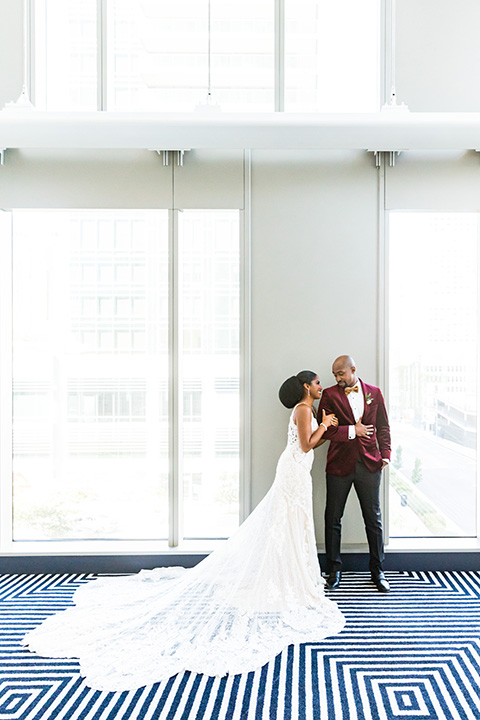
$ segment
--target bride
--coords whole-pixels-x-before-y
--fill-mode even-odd
[[[42,656],[79,658],[81,673],[90,687],[101,690],[129,690],[167,679],[184,670],[215,676],[248,672],[261,667],[292,643],[316,642],[341,631],[345,620],[335,603],[326,598],[318,561],[313,525],[311,468],[314,448],[320,444],[327,427],[339,423],[334,415],[323,415],[319,426],[314,413],[313,402],[320,398],[322,388],[317,375],[310,371],[303,371],[283,382],[279,392],[281,403],[293,410],[289,419],[287,445],[278,462],[274,483],[263,500],[230,538],[193,569],[161,568],[125,577],[97,579],[80,587],[74,595],[74,606],[50,617],[24,637],[23,645]]]

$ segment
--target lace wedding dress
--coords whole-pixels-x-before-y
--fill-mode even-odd
[[[292,643],[314,642],[339,632],[344,624],[344,618],[335,603],[326,598],[317,557],[313,522],[311,469],[314,451],[303,453],[292,414],[289,421],[287,446],[279,460],[274,482],[267,495],[235,533],[227,541],[193,569],[161,568],[125,577],[97,579],[79,588],[74,595],[74,606],[50,617],[24,637],[23,644],[41,656],[79,658],[81,673],[90,687],[101,690],[129,690],[164,680],[184,670],[215,676],[244,673],[259,668]],[[312,430],[319,426],[312,417]]]

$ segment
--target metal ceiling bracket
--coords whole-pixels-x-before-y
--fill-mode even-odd
[[[393,150],[395,151],[379,151],[376,150],[368,152],[373,152],[375,159],[376,168],[380,168],[386,163],[388,158],[388,163],[390,167],[395,167],[396,158],[400,155],[401,151]]]
[[[184,154],[190,150],[190,148],[186,149],[176,150],[160,150],[158,149],[154,150],[158,155],[162,157],[163,166],[167,167],[170,163],[170,153],[175,153],[176,159],[176,163],[178,167],[183,167],[184,163]]]

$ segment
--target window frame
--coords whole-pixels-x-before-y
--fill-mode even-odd
[[[170,381],[167,391],[169,398],[169,535],[168,540],[120,539],[104,540],[37,540],[17,541],[13,540],[13,488],[12,481],[13,447],[12,438],[13,416],[12,309],[12,290],[13,216],[11,211],[0,209],[0,321],[2,329],[0,344],[0,553],[6,556],[25,555],[68,555],[188,553],[209,551],[225,538],[201,539],[182,539],[183,481],[179,470],[180,450],[180,427],[183,411],[183,392],[179,385],[177,368],[179,360],[179,296],[178,215],[182,210],[168,210],[169,234],[169,284],[173,291],[169,305],[169,359]],[[246,156],[245,179],[245,208],[234,208],[239,213],[240,333],[240,376],[239,397],[240,407],[239,434],[239,524],[247,517],[250,511],[250,324],[250,253],[249,158]],[[83,208],[71,208],[77,212]],[[44,208],[54,212],[55,208]]]

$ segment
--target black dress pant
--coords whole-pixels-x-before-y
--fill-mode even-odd
[[[341,522],[348,495],[353,484],[359,500],[364,522],[369,547],[370,559],[369,565],[370,571],[374,574],[381,570],[384,558],[383,536],[380,503],[380,492],[381,470],[374,472],[369,472],[364,463],[360,459],[356,464],[354,472],[346,476],[338,476],[327,473],[327,495],[325,513],[325,527],[326,569],[327,573],[341,571],[342,563],[340,555],[341,539]]]

